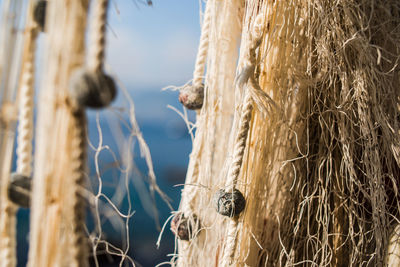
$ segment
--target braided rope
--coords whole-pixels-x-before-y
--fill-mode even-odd
[[[88,65],[89,69],[96,72],[98,71],[102,71],[104,62],[105,54],[106,30],[107,13],[109,1],[107,0],[98,0],[94,6],[94,12],[90,32],[90,41],[89,54]]]
[[[230,167],[226,182],[226,186],[230,189],[227,190],[233,190],[236,186],[241,167],[247,139],[248,133],[249,132],[251,116],[253,108],[253,102],[251,97],[249,93],[246,93],[244,103],[240,120],[239,125],[238,133],[235,139],[235,143],[233,155],[233,160]]]
[[[30,177],[32,170],[32,149],[33,127],[33,103],[34,85],[33,81],[34,77],[34,68],[37,31],[37,28],[29,28],[27,34],[27,39],[26,41],[28,45],[26,52],[22,73],[19,104],[19,117],[17,149],[16,151],[17,157],[17,172]],[[4,232],[1,242],[3,243],[2,260],[1,266],[9,267],[16,266],[16,216],[17,206],[8,201],[3,205],[6,205],[4,209],[6,220],[2,223],[5,223]]]
[[[81,245],[86,243],[85,228],[85,210],[84,197],[82,194],[82,190],[85,186],[86,154],[86,131],[87,123],[84,109],[81,107],[73,112],[73,117],[72,136],[71,145],[72,154],[71,163],[71,178],[74,185],[72,203],[74,214],[72,244],[71,252],[72,254],[72,266],[81,267],[88,266],[88,248]],[[109,0],[97,0],[94,6],[94,11],[90,32],[90,40],[88,64],[88,69],[95,73],[103,73],[104,61],[105,55],[106,29],[107,13]]]
[[[16,213],[17,209],[15,205],[8,200],[3,210],[6,214],[7,219],[3,221],[5,225],[1,227],[6,232],[2,235],[2,239],[1,241],[2,245],[1,258],[0,267],[12,267],[16,266]]]
[[[256,48],[260,45],[263,29],[263,18],[260,14],[255,20],[253,26],[253,30],[251,34],[249,52],[249,61],[250,65],[244,68],[242,75],[239,75],[237,82],[239,87],[243,86],[247,83],[247,90],[245,91],[244,102],[241,112],[241,115],[238,128],[238,132],[235,138],[235,144],[233,152],[233,157],[225,185],[227,192],[233,192],[236,187],[242,165],[244,153],[250,127],[250,122],[252,117],[253,103],[260,104],[258,97],[260,95],[259,90],[262,91],[257,82],[254,76],[254,72],[256,64]],[[221,261],[221,266],[232,266],[234,255],[237,236],[238,218],[237,216],[231,218],[227,227],[226,240],[223,255]],[[265,102],[272,100],[269,96]]]
[[[33,128],[33,111],[34,105],[33,101],[34,93],[34,75],[35,53],[36,46],[35,41],[37,34],[35,29],[31,29],[32,33],[30,35],[31,38],[26,57],[27,57],[24,67],[21,83],[19,105],[19,115],[18,119],[19,123],[18,127],[17,150],[16,148],[17,160],[17,172],[30,178],[32,171],[32,150]]]
[[[86,243],[85,228],[84,230],[85,222],[85,210],[84,197],[81,192],[85,185],[86,155],[86,118],[84,110],[79,110],[73,114],[73,122],[74,124],[71,128],[73,132],[73,136],[71,142],[72,155],[71,158],[71,178],[74,184],[74,197],[72,197],[74,214],[73,230],[74,234],[72,237],[72,246],[71,248],[74,265],[78,267],[83,267],[87,266],[88,251],[87,246],[81,245]]]
[[[211,17],[211,11],[212,0],[208,0],[206,6],[201,32],[201,36],[199,44],[193,76],[193,80],[192,84],[195,86],[201,86],[203,81],[203,77],[207,58],[209,43],[209,37]]]
[[[192,84],[195,86],[201,86],[203,81],[203,77],[207,58],[209,43],[209,36],[211,20],[211,9],[213,0],[208,0],[206,4],[202,27],[201,32],[201,36],[199,44],[193,76],[193,80]],[[192,204],[198,193],[196,186],[192,185],[186,185],[183,191],[184,204],[182,205],[182,209],[183,213],[187,216],[191,216],[193,212],[193,206]],[[199,162],[195,162],[191,176],[191,180],[189,182],[191,183],[196,181],[199,174]],[[196,156],[199,154],[198,152]]]
[[[226,182],[227,191],[233,191],[236,187],[239,175],[241,168],[248,135],[253,107],[253,102],[251,97],[249,93],[246,93],[243,107],[239,125],[239,131],[236,137],[233,156],[233,160],[231,164]],[[238,217],[232,217],[227,228],[226,241],[223,254],[222,261],[222,266],[231,266],[233,259],[235,249],[238,221]]]

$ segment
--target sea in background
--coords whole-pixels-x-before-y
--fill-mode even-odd
[[[177,99],[177,92],[148,89],[150,90],[129,91],[135,103],[136,118],[144,138],[149,147],[158,184],[163,192],[170,198],[174,210],[178,208],[182,186],[174,186],[184,183],[185,176],[192,144],[186,125],[176,112],[166,107],[168,104],[182,110],[181,106]],[[160,246],[157,250],[156,243],[160,231],[156,228],[157,224],[162,226],[166,219],[171,215],[171,211],[168,207],[160,198],[156,196],[156,204],[159,215],[158,224],[148,209],[143,207],[139,195],[143,191],[148,192],[148,188],[144,190],[133,186],[134,182],[130,184],[131,199],[133,204],[132,210],[136,212],[132,217],[130,223],[130,247],[129,254],[135,261],[138,266],[154,266],[171,258],[166,255],[174,252],[175,240],[169,229],[169,224],[163,234]],[[20,209],[18,213],[18,267],[24,267],[27,261],[29,221],[29,210]],[[103,230],[104,238],[117,247],[121,247],[123,242],[122,235],[109,222],[105,222]],[[144,160],[140,158],[139,150],[134,148],[134,162],[142,175],[133,175],[128,179],[139,179],[147,188],[146,175],[148,170]],[[113,172],[105,172],[103,177],[105,186],[105,192],[111,194],[115,187],[115,176],[111,178]],[[91,140],[98,138],[94,113],[89,113],[88,129]],[[119,266],[119,259],[108,256],[99,255],[99,266]],[[113,138],[109,127],[102,127],[104,142],[109,145],[112,150],[116,150],[116,145],[112,142]],[[106,153],[99,163],[112,160],[111,154]],[[120,205],[122,211],[127,211],[127,200]],[[93,163],[89,163],[92,176],[95,172]],[[100,116],[100,125],[106,124],[105,118]],[[194,120],[194,112],[189,112],[189,117]],[[89,217],[88,225],[93,224]],[[124,135],[129,135],[129,132],[124,132]],[[93,157],[93,151],[88,155]]]

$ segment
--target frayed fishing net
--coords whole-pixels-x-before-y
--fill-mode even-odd
[[[209,1],[206,6],[212,5],[210,38],[204,104],[196,123],[197,129],[180,208],[181,216],[195,218],[194,232],[190,241],[178,240],[177,266],[383,266],[396,257],[396,236],[391,234],[398,224],[399,148],[398,102],[399,98],[400,6],[399,1],[245,1]],[[246,208],[241,214],[228,218],[217,214],[213,197],[217,191],[233,185],[226,183],[236,155],[235,146],[246,104],[246,94],[251,94],[253,110],[249,118],[249,128],[239,174],[234,186],[242,192],[246,200]],[[251,75],[266,95],[258,92],[258,99],[252,92],[250,79],[244,87],[241,79],[251,66],[255,69]],[[240,56],[236,61],[236,42],[241,30]],[[254,37],[261,31],[262,36],[260,43]],[[255,59],[250,55],[256,44]]]
[[[351,0],[270,1],[208,0],[204,9],[202,32],[192,85],[181,89],[180,101],[198,109],[191,156],[179,209],[170,224],[177,237],[177,246],[169,265],[186,266],[394,266],[399,262],[399,128],[399,106],[400,4],[397,0],[381,1]],[[135,264],[127,254],[129,247],[129,227],[133,213],[131,203],[125,208],[118,207],[123,199],[129,199],[129,176],[137,170],[132,161],[135,141],[145,157],[150,187],[150,200],[156,193],[167,199],[156,185],[150,154],[135,120],[133,103],[128,96],[124,108],[112,108],[108,110],[117,148],[112,151],[103,139],[101,112],[87,118],[83,105],[99,105],[68,91],[76,69],[85,68],[78,78],[89,82],[80,89],[90,89],[98,84],[107,85],[111,91],[98,98],[102,105],[113,97],[112,84],[103,65],[105,20],[107,1],[98,1],[94,14],[100,21],[90,37],[97,46],[89,47],[89,59],[85,61],[85,35],[89,1],[75,0],[71,1],[54,1],[50,4],[45,75],[39,100],[43,104],[39,109],[33,178],[32,219],[30,238],[29,266],[88,266],[88,256],[96,256],[101,249],[120,258],[120,264]],[[15,206],[7,199],[10,153],[3,153],[0,226],[1,233],[0,248],[4,266],[15,266]],[[34,44],[37,27],[28,16],[25,49],[23,53],[22,83],[26,88],[19,90],[19,101],[30,94],[26,89],[31,85]],[[15,123],[14,112],[4,104],[13,96],[2,96],[2,130],[9,129],[11,134],[2,138],[2,151],[11,151]],[[119,248],[104,239],[102,225],[106,222],[113,224],[127,238]],[[111,156],[110,164],[120,178],[115,192],[105,190],[104,174],[110,170],[101,159],[105,152]],[[18,163],[17,171],[26,176],[31,176],[29,166],[31,151],[29,146],[18,155],[24,163]],[[95,122],[97,132],[87,139],[87,119]],[[87,172],[87,152],[95,169],[94,174]],[[94,176],[94,182],[90,187],[86,182],[89,176]],[[92,225],[85,225],[87,216],[92,219]],[[20,119],[30,112],[20,110]],[[31,144],[29,133],[23,144]],[[129,130],[129,135],[122,134],[123,128]],[[85,216],[87,206],[92,212]]]

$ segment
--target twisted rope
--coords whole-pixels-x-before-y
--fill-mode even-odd
[[[201,86],[203,82],[203,77],[207,58],[209,43],[209,36],[211,20],[211,9],[213,0],[208,0],[206,4],[202,27],[201,32],[201,36],[199,44],[193,76],[193,86]],[[193,212],[193,206],[192,204],[198,193],[196,186],[192,185],[186,185],[183,193],[185,203],[182,208],[183,213],[187,216],[191,216]],[[199,162],[196,162],[193,171],[191,175],[191,182],[196,181],[199,174]]]
[[[199,44],[193,76],[193,80],[192,84],[195,86],[201,86],[203,81],[203,77],[207,58],[209,43],[209,37],[211,17],[211,10],[212,0],[208,0],[206,6],[201,32],[201,36]]]
[[[109,0],[98,0],[94,6],[94,12],[90,32],[90,40],[88,68],[95,72],[102,72],[103,68],[105,53],[106,29],[107,15],[108,6]]]
[[[37,28],[34,27],[27,30],[27,49],[25,53],[25,60],[24,62],[21,81],[19,105],[19,111],[18,140],[16,153],[17,155],[17,172],[18,172],[29,177],[32,171],[32,149],[33,127],[33,88],[35,52],[36,46]],[[5,223],[4,232],[1,242],[3,243],[2,260],[1,266],[11,267],[16,265],[16,215],[17,207],[9,201],[4,203],[5,206],[4,211],[6,213],[4,223]]]
[[[19,115],[18,119],[19,123],[18,127],[17,150],[16,148],[17,160],[17,172],[30,178],[32,171],[32,150],[33,128],[33,111],[34,105],[33,101],[34,93],[34,75],[35,53],[36,46],[35,42],[37,34],[37,29],[31,29],[28,51],[26,55],[26,62],[24,62],[24,68],[21,83],[19,105]]]
[[[6,225],[1,227],[5,233],[2,237],[2,248],[1,255],[2,261],[0,262],[0,266],[5,267],[12,267],[16,266],[16,215],[15,217],[16,210],[16,206],[9,201],[3,211],[7,214],[7,219],[2,222]]]
[[[246,93],[240,119],[238,133],[235,139],[235,143],[233,155],[233,160],[231,164],[226,182],[226,186],[229,188],[228,191],[235,189],[240,171],[243,159],[244,152],[245,150],[248,133],[249,132],[251,116],[253,108],[253,102],[251,97],[249,93]]]
[[[236,188],[240,171],[242,166],[243,158],[251,122],[253,107],[253,102],[259,107],[261,104],[260,110],[268,112],[268,107],[273,101],[259,86],[254,74],[256,64],[256,49],[261,44],[261,40],[263,29],[263,19],[260,15],[255,20],[253,26],[253,30],[251,34],[249,52],[249,65],[245,67],[237,78],[236,83],[239,88],[246,85],[247,89],[245,92],[244,103],[241,111],[241,115],[238,128],[238,132],[235,138],[235,144],[233,152],[233,157],[225,185],[226,187],[226,192],[233,192]],[[238,222],[238,217],[235,216],[231,218],[227,227],[226,240],[223,254],[221,262],[221,266],[231,266],[233,263],[236,242]]]
[[[72,255],[75,266],[83,267],[87,266],[88,251],[87,246],[83,245],[86,241],[85,230],[85,212],[84,197],[82,194],[82,190],[85,186],[85,182],[86,158],[86,118],[84,110],[81,109],[73,114],[73,125],[71,128],[73,135],[71,142],[72,155],[71,160],[71,178],[74,184],[74,197],[72,197],[74,214],[73,230],[74,234],[72,237]]]
[[[72,157],[71,162],[71,178],[74,185],[72,201],[74,213],[72,245],[71,251],[73,260],[72,266],[83,267],[88,266],[88,250],[87,246],[81,246],[86,243],[85,228],[85,210],[84,197],[82,193],[85,186],[86,154],[86,128],[87,126],[85,112],[82,106],[73,111],[73,125],[71,128],[73,136],[71,142]],[[109,0],[97,0],[94,6],[94,11],[90,32],[90,40],[88,64],[88,70],[94,73],[103,73],[105,50],[107,13]],[[94,84],[97,86],[107,86],[104,84]]]
[[[236,187],[239,175],[241,168],[248,135],[253,107],[253,102],[251,97],[248,91],[245,96],[244,105],[242,109],[242,114],[240,120],[239,127],[239,131],[236,137],[233,156],[233,160],[231,164],[226,182],[227,191],[233,191]],[[237,233],[238,217],[232,217],[227,228],[226,241],[223,254],[222,261],[222,266],[230,266],[232,263],[235,250],[236,237]]]

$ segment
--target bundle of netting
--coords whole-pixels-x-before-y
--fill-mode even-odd
[[[226,1],[208,0],[206,11],[210,17],[208,53],[203,106],[196,121],[197,129],[178,216],[184,217],[188,238],[178,239],[178,251],[172,261],[179,266],[380,266],[398,264],[399,247],[396,227],[399,223],[400,127],[399,114],[400,78],[400,4],[399,0],[377,1],[324,0],[290,1],[235,0]],[[245,199],[239,203],[237,190]],[[241,35],[240,52],[236,47]],[[243,212],[237,209],[245,204]]]

